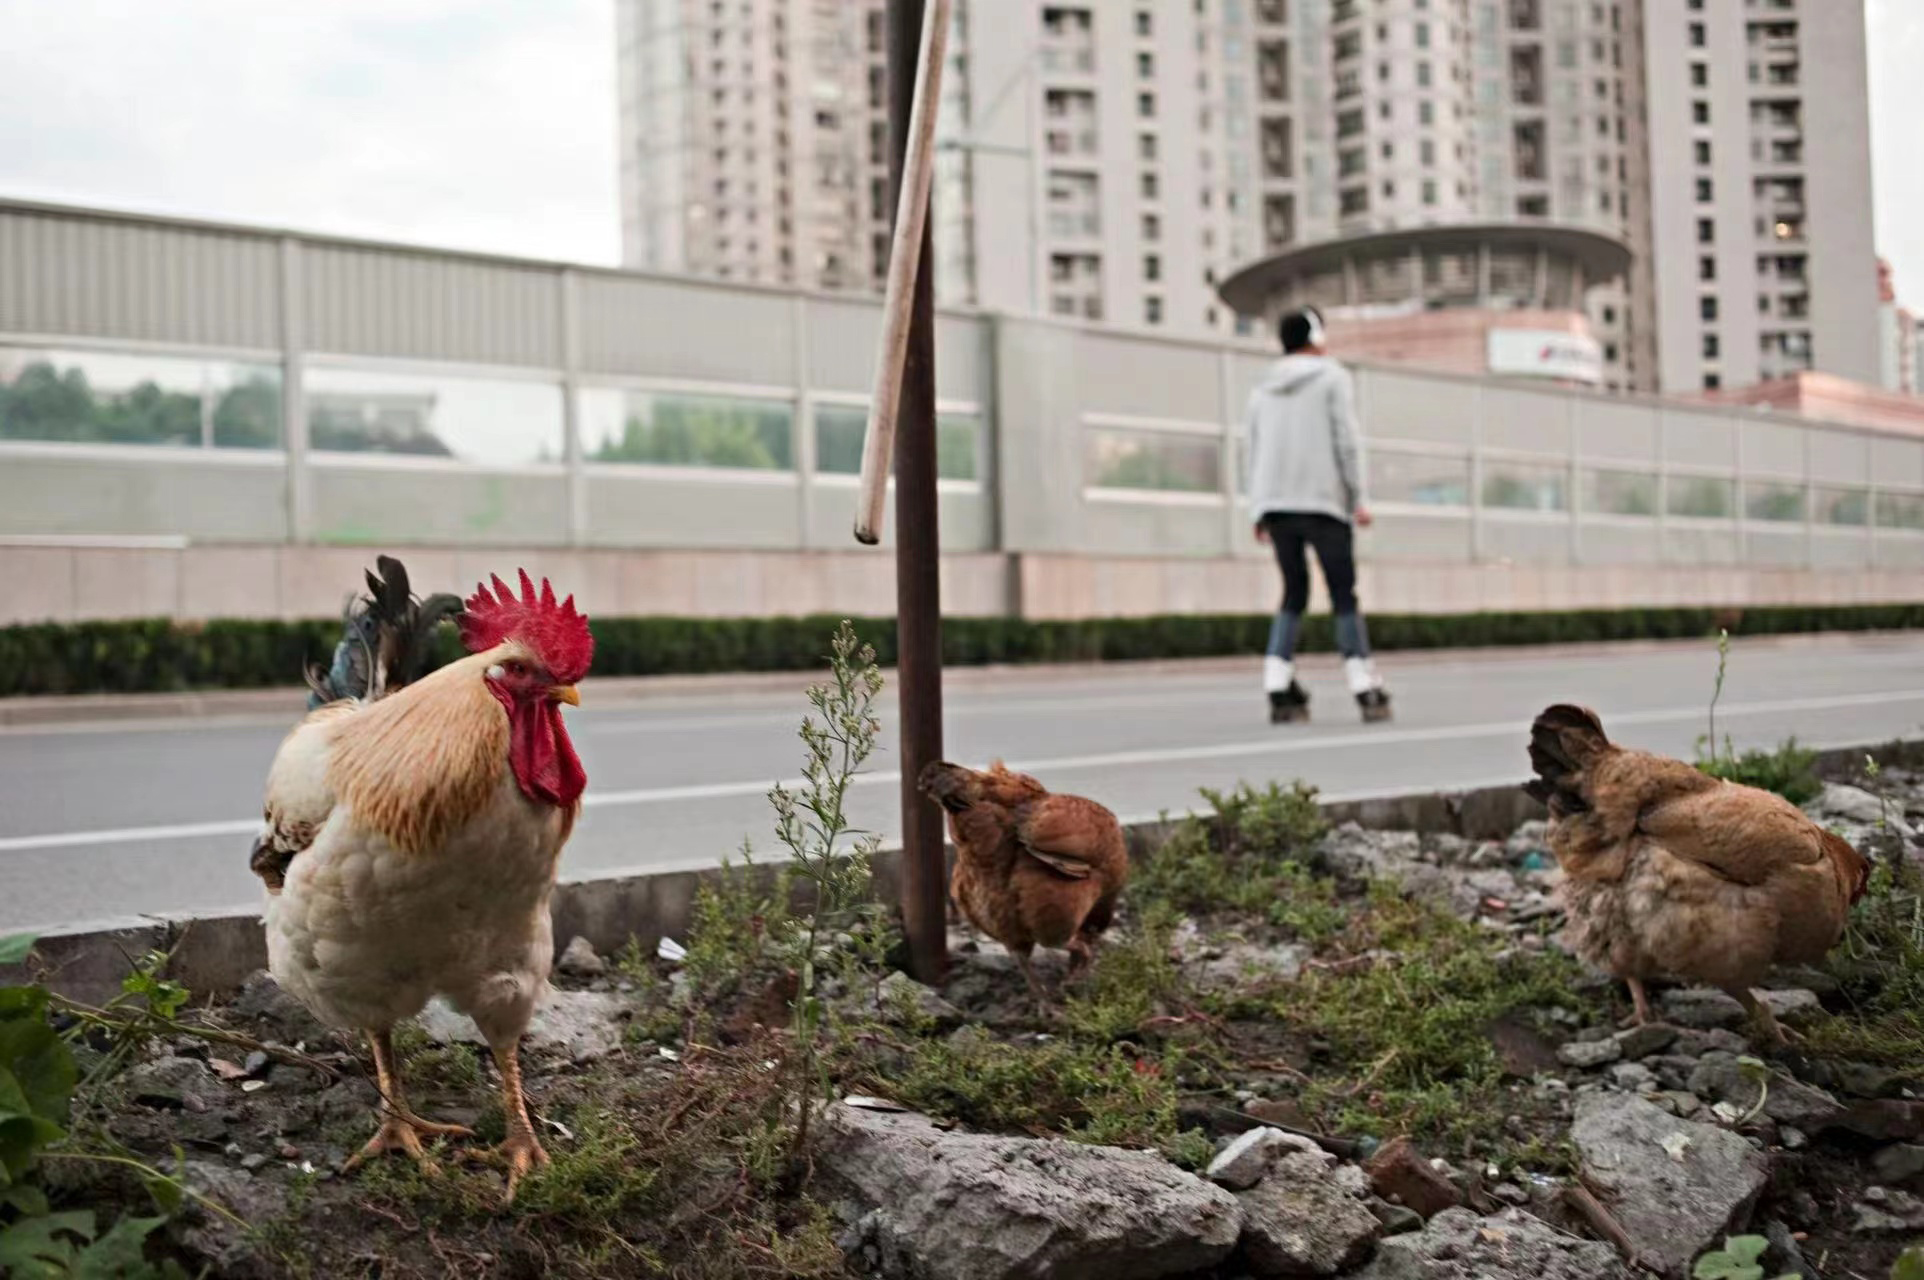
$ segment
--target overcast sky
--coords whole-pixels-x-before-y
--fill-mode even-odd
[[[0,0],[0,195],[196,216],[526,255],[611,264],[619,258],[612,0]],[[1878,249],[1894,262],[1900,294],[1924,310],[1924,0],[1868,0]]]

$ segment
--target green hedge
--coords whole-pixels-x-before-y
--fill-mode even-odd
[[[164,619],[0,627],[0,696],[283,686],[298,682],[305,663],[328,657],[341,631],[338,620],[175,623]],[[1924,603],[1843,607],[1765,607],[1740,610],[1677,608],[1443,615],[1372,615],[1368,621],[1375,646],[1384,651],[1709,636],[1720,625],[1739,635],[1924,628]],[[1181,615],[1134,619],[1042,622],[995,618],[951,618],[944,623],[945,660],[952,665],[1178,658],[1260,653],[1267,637],[1268,616]],[[593,674],[606,676],[801,670],[818,668],[838,618],[705,619],[665,617],[598,618],[592,623],[597,645]],[[856,619],[859,632],[874,644],[884,665],[893,662],[895,635],[892,619]],[[1308,652],[1333,648],[1331,619],[1308,618],[1301,646]],[[452,628],[441,633],[444,659],[459,652]]]

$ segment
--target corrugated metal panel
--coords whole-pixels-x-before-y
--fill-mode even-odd
[[[111,219],[54,216],[25,210],[0,209],[0,331],[227,347],[274,348],[280,346],[278,241],[270,237]]]
[[[778,294],[593,273],[580,279],[582,369],[593,373],[791,386],[795,380],[791,300]]]
[[[302,259],[306,346],[314,352],[518,366],[557,367],[561,358],[557,270],[449,256],[350,246],[305,244]]]

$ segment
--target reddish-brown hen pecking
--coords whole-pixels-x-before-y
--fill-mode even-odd
[[[1111,923],[1117,898],[1128,876],[1128,857],[1120,825],[1111,811],[1086,797],[1051,794],[1035,779],[996,762],[985,772],[943,762],[930,765],[919,778],[922,791],[946,810],[958,854],[951,882],[951,894],[969,921],[1006,947],[1017,960],[1038,1004],[1046,1003],[1030,960],[1036,946],[1068,949],[1072,976],[1091,963],[1099,936]]]

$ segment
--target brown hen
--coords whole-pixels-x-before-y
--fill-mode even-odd
[[[1068,950],[1072,977],[1092,962],[1099,935],[1112,923],[1115,903],[1128,875],[1128,857],[1120,824],[1111,810],[1080,796],[1051,794],[1034,778],[1008,769],[999,760],[982,772],[943,762],[930,765],[920,777],[921,790],[946,809],[957,854],[950,893],[970,922],[1010,950],[1039,1006],[1047,1003],[1030,961],[1037,945]]]
[[[1635,1006],[1634,1022],[1650,1019],[1644,980],[1665,975],[1714,985],[1734,997],[1778,1044],[1786,1038],[1769,1010],[1751,991],[1773,965],[1816,962],[1840,939],[1851,907],[1865,891],[1870,864],[1856,849],[1774,793],[1712,778],[1687,763],[1611,744],[1595,712],[1561,704],[1547,709],[1534,721],[1529,755],[1538,776],[1525,789],[1548,805],[1553,819],[1549,843],[1567,877],[1563,888],[1571,943],[1581,959],[1627,981]]]

